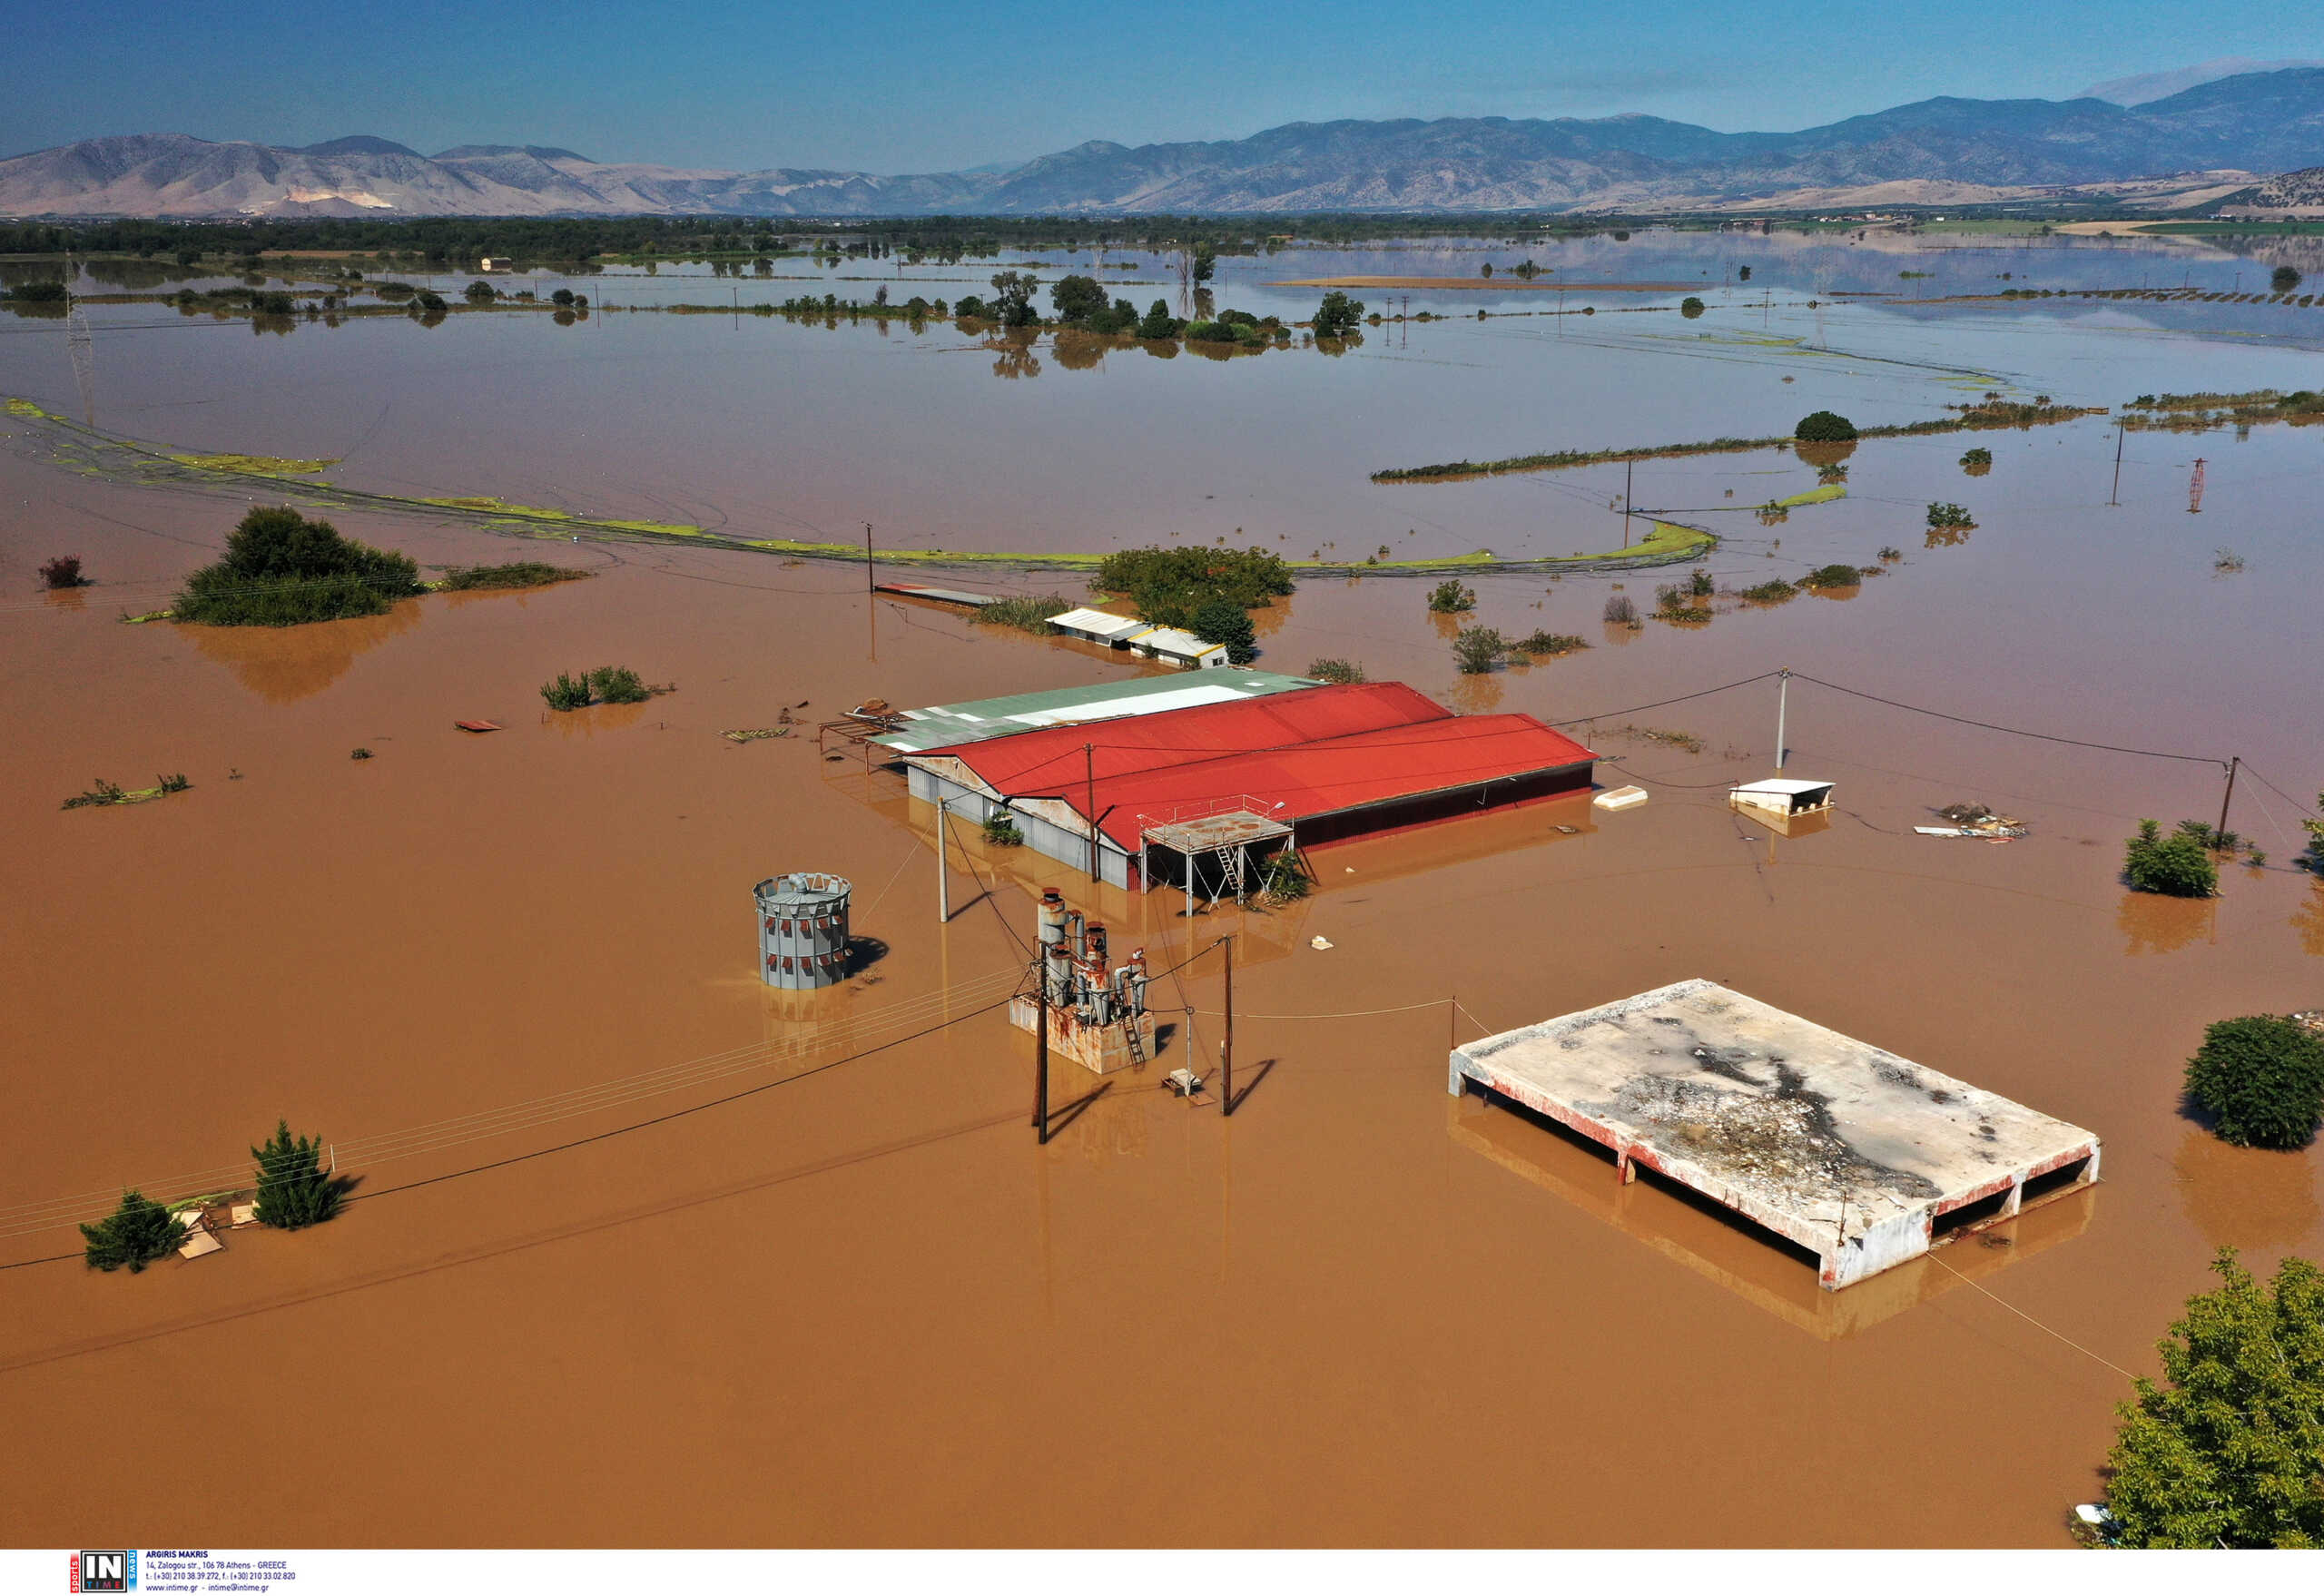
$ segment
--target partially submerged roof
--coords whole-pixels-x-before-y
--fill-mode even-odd
[[[1205,694],[1200,686],[1187,689],[1184,696],[1101,721],[1070,720],[1039,728],[1011,726],[1009,735],[990,735],[964,747],[927,746],[924,755],[956,757],[998,794],[1011,796],[1051,793],[1131,773],[1352,734],[1450,718],[1449,712],[1410,687],[1393,682],[1317,686],[1293,695]]]
[[[902,711],[906,726],[869,740],[901,754],[1019,734],[1038,726],[1099,722],[1202,704],[1236,702],[1318,687],[1311,679],[1235,667],[1206,671],[1196,684],[1178,675],[1109,679],[1077,686]]]
[[[1835,783],[1787,778],[1770,778],[1738,784],[1730,790],[1736,793],[1793,796],[1830,790]]]
[[[1137,719],[1055,727],[908,755],[908,763],[925,764],[1000,797],[1059,799],[1129,852],[1150,823],[1244,806],[1269,820],[1290,821],[1546,771],[1585,766],[1595,757],[1585,748],[1527,714],[1457,716],[1403,684],[1389,682],[1323,686],[1253,702],[1216,703]]]
[[[1819,1256],[1827,1285],[1844,1285],[1927,1249],[1937,1218],[2022,1189],[2027,1180],[2078,1164],[2093,1178],[2099,1142],[2093,1133],[1710,982],[1697,979],[1466,1044],[1452,1052],[1452,1087],[1471,1079],[1706,1195]]]
[[[1065,630],[1111,639],[1150,629],[1148,622],[1087,607],[1077,607],[1049,617],[1049,624]]]

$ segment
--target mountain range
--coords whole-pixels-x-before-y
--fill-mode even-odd
[[[595,161],[556,146],[464,145],[427,155],[368,134],[295,148],[158,133],[97,138],[0,161],[0,215],[174,217],[673,214],[801,216],[1459,211],[1634,212],[1915,202],[1956,204],[2185,173],[2177,192],[2206,200],[2250,187],[2257,174],[2324,164],[2324,67],[2295,67],[2230,75],[2130,106],[2088,96],[2062,101],[1935,98],[1792,133],[1727,133],[1640,114],[1525,121],[1497,117],[1288,123],[1240,140],[1128,145],[1097,140],[1019,164],[909,176],[795,168],[731,172]]]

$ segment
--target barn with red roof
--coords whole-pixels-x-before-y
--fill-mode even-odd
[[[1094,872],[1111,884],[1142,890],[1164,882],[1211,894],[1245,886],[1269,852],[1390,831],[1590,787],[1594,754],[1529,714],[1457,715],[1400,682],[1327,685],[1089,723],[1055,724],[905,754],[912,793],[979,823],[1006,812],[1038,852]]]

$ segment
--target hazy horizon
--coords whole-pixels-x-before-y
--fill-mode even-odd
[[[1264,25],[1216,0],[1192,0],[1158,17],[1151,10],[1036,5],[1005,14],[936,0],[886,42],[796,7],[753,8],[716,0],[645,26],[629,12],[586,0],[522,33],[477,28],[473,13],[425,0],[327,29],[281,0],[253,0],[231,32],[122,30],[99,15],[53,10],[17,24],[0,122],[0,151],[19,155],[108,134],[165,133],[294,148],[366,133],[427,153],[464,144],[554,144],[597,161],[734,170],[783,166],[910,173],[1014,163],[1095,140],[1133,144],[1238,139],[1286,123],[1502,115],[1514,119],[1648,114],[1729,132],[1787,132],[1936,96],[2063,100],[2099,88],[2197,75],[2226,60],[2270,64],[2324,56],[2324,23],[2143,0],[2070,0],[2034,14],[1982,0],[1931,15],[1873,15],[1827,0],[1702,7],[1654,0],[1606,15],[1512,15],[1466,0],[1419,12],[1367,1],[1271,6]],[[110,92],[96,101],[78,87],[102,61]],[[1817,65],[1846,61],[1844,82]]]

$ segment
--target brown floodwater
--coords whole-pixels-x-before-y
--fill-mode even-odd
[[[931,817],[894,780],[799,736],[734,745],[719,730],[1088,681],[1133,666],[863,592],[859,571],[713,550],[586,543],[527,548],[596,576],[532,594],[427,596],[378,618],[260,635],[119,623],[214,551],[247,496],[133,486],[62,469],[21,433],[0,460],[0,827],[11,1102],[0,1211],[231,1165],[281,1117],[342,1147],[721,1055],[679,1087],[346,1167],[359,1200],[317,1231],[231,1234],[224,1253],[129,1276],[54,1261],[0,1271],[0,1495],[15,1542],[316,1544],[2063,1544],[2067,1505],[2097,1495],[2115,1406],[2217,1248],[2324,1253],[2320,1155],[2225,1148],[2181,1112],[2180,1069],[2211,1020],[2324,1003],[2324,884],[2295,870],[2296,810],[2318,788],[2314,435],[2141,436],[2108,507],[2114,438],[2102,424],[1860,447],[1843,498],[1762,527],[1750,507],[1815,483],[1787,454],[1656,462],[1637,499],[1730,535],[1707,564],[1728,590],[1838,560],[1886,566],[1846,601],[1717,602],[1708,624],[1603,625],[1614,585],[1650,610],[1659,576],[1474,579],[1482,623],[1583,635],[1592,647],[1539,665],[1461,679],[1413,581],[1316,581],[1263,618],[1264,665],[1343,655],[1464,707],[1598,718],[1577,732],[1653,802],[1610,816],[1572,799],[1318,851],[1318,892],[1276,914],[1177,912],[970,842],[938,926]],[[1374,488],[1372,466],[1491,453],[1472,425],[1546,395],[1503,429],[1521,447],[1732,432],[1715,411],[1755,383],[1801,410],[1827,356],[1729,346],[1739,365],[1467,325],[1485,367],[1280,353],[1228,366],[1118,358],[996,387],[981,350],[905,360],[874,331],[638,317],[607,332],[486,322],[99,337],[101,419],[153,439],[296,457],[374,426],[345,479],[378,488],[849,530],[868,485],[943,517],[940,545],[1232,534],[1154,461],[1208,438],[1260,511],[1308,541],[1611,547],[1620,471]],[[2104,1182],[1845,1294],[1708,1212],[1443,1085],[1447,1043],[1700,974],[2100,1132]],[[1166,1048],[1035,1146],[1029,1042],[990,1011],[1049,884],[1184,974],[1157,984]],[[1777,837],[1723,806],[1725,783],[1771,768],[1776,685],[1631,710],[1782,666],[1899,701],[2128,749],[2246,758],[2231,819],[2271,855],[2206,904],[2134,897],[2115,874],[2137,818],[2217,817],[2217,766],[2005,737],[1794,681],[1787,771],[1839,783],[1829,826]],[[2129,326],[2112,333],[1858,312],[1896,358],[1972,365],[2009,339],[2025,387],[2108,399],[2290,370],[2299,352]],[[869,961],[845,988],[803,1003],[756,981],[748,887],[799,868],[847,874]],[[230,1475],[270,1429],[294,1429],[317,1457],[251,1490],[123,1492],[80,1464],[89,1433],[132,1435],[141,1479]],[[407,514],[333,511],[342,529],[438,565],[512,557],[506,538]],[[1220,934],[1237,941],[1235,1118],[1157,1090],[1162,1070],[1217,1058]],[[537,691],[555,673],[619,662],[677,690],[645,704],[550,715]],[[2031,834],[2004,845],[1915,836],[1935,806],[1966,798],[2021,818]],[[185,772],[192,790],[128,809],[59,811],[90,780]],[[2,389],[73,409],[71,369],[15,344]],[[1,1225],[0,1264],[74,1252],[74,1232]],[[31,567],[74,551],[101,585],[42,600]],[[1935,409],[1930,377],[1860,375],[1901,414]],[[1928,499],[1964,501],[1975,529],[1930,545]],[[591,389],[552,340],[599,337]],[[2210,459],[2201,514],[2185,508],[2194,455]],[[2147,379],[2182,352],[2203,381]],[[1060,1065],[1058,1102],[1098,1084]]]

